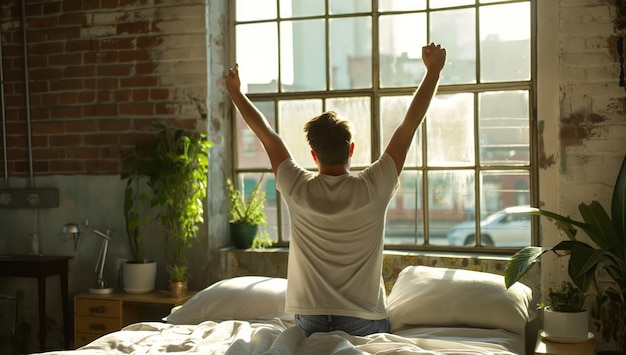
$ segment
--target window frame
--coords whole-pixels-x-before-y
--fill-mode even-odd
[[[520,165],[498,165],[492,169],[479,163],[480,149],[474,149],[475,160],[472,167],[440,167],[428,166],[425,160],[420,167],[405,166],[403,171],[418,171],[425,176],[430,171],[474,170],[475,177],[479,177],[481,171],[498,170],[528,170],[530,206],[537,206],[539,199],[538,135],[537,110],[537,0],[508,0],[501,4],[527,2],[530,6],[530,79],[525,81],[480,83],[480,41],[476,41],[476,73],[477,83],[469,84],[440,85],[436,95],[442,95],[458,93],[471,93],[474,97],[474,137],[478,139],[478,94],[488,92],[518,89],[528,91],[529,135],[529,164],[524,166]],[[274,103],[274,117],[279,117],[279,101],[319,98],[325,110],[327,98],[366,97],[370,98],[371,120],[371,157],[374,162],[382,153],[380,126],[380,97],[412,95],[419,86],[384,88],[380,88],[379,65],[378,20],[377,0],[371,0],[372,12],[354,13],[330,16],[326,10],[324,19],[365,14],[372,16],[372,88],[362,89],[332,90],[330,80],[330,70],[326,70],[326,90],[285,92],[281,86],[280,53],[277,58],[279,62],[277,92],[271,93],[246,93],[252,102],[266,101]],[[475,213],[475,218],[477,239],[475,247],[459,247],[448,245],[418,244],[385,244],[385,250],[405,250],[447,252],[498,254],[511,254],[521,248],[480,246],[480,213]],[[238,168],[238,157],[237,148],[238,140],[237,129],[238,114],[232,106],[231,146],[232,152],[231,178],[243,174],[254,174],[261,173],[273,175],[271,168]],[[277,19],[254,21],[235,21],[236,1],[229,1],[229,39],[231,44],[229,52],[230,63],[234,63],[236,58],[235,29],[237,25],[261,22],[278,23],[278,38],[280,38],[280,23],[286,20],[277,15]],[[279,236],[283,233],[283,211],[286,207],[276,191],[276,205],[270,208],[276,211],[276,220]],[[539,245],[539,228],[537,218],[531,217],[531,245]],[[479,28],[478,9],[482,6],[493,5],[476,0],[473,4],[458,7],[476,7],[476,38],[479,38]],[[419,193],[415,197],[419,199],[422,206],[428,206],[429,193]],[[426,234],[429,230],[429,210],[425,207],[423,221]],[[423,177],[421,186],[415,190],[428,191],[427,179]],[[353,165],[350,170],[354,173],[361,170],[367,166]],[[279,239],[275,246],[280,247],[288,246],[288,241]],[[475,196],[480,196],[480,184],[474,183]],[[475,197],[476,202],[475,209],[480,212],[480,197]],[[328,21],[326,21],[326,47],[329,42]],[[424,143],[426,138],[426,132],[422,129],[419,133]],[[383,14],[397,14],[405,11],[390,11]],[[328,50],[325,55],[328,69],[329,54]],[[277,123],[276,132],[280,134],[280,127]],[[328,9],[330,0],[324,1]],[[423,146],[421,154],[427,149]],[[278,9],[280,0],[276,0]],[[305,16],[297,20],[309,18]],[[425,235],[425,243],[429,240]],[[432,10],[426,9],[427,14]]]

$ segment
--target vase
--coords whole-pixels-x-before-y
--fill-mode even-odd
[[[241,249],[247,249],[251,247],[255,238],[257,234],[258,229],[258,225],[253,225],[242,223],[230,223],[230,234],[233,242],[236,248]]]
[[[170,281],[170,293],[172,297],[176,298],[180,298],[186,295],[187,291],[187,281]]]
[[[137,294],[147,293],[153,291],[155,288],[155,283],[157,267],[156,261],[155,261],[145,263],[129,262],[123,263],[122,272],[123,289],[126,293]]]

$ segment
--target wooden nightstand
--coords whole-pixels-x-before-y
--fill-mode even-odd
[[[78,348],[105,334],[118,330],[127,325],[142,321],[161,321],[162,317],[168,315],[173,307],[183,304],[196,293],[192,291],[188,291],[186,296],[179,298],[171,297],[169,291],[155,291],[150,293],[142,294],[115,293],[103,295],[91,294],[79,294],[75,296],[74,309],[74,346]]]
[[[561,343],[550,341],[539,336],[535,350],[535,355],[580,355],[596,355],[596,342],[595,338],[592,338],[587,341],[579,343]]]

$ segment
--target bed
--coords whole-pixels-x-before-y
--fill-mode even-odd
[[[108,334],[76,350],[55,351],[44,353],[48,355],[144,354],[170,353],[187,354],[326,354],[330,355],[365,354],[526,354],[526,329],[533,315],[528,309],[533,296],[530,288],[520,283],[506,290],[502,276],[483,272],[423,266],[411,266],[402,270],[388,296],[388,307],[392,331],[363,337],[351,336],[341,331],[316,333],[306,338],[293,321],[293,314],[284,313],[284,299],[287,283],[287,279],[258,276],[237,277],[220,281],[199,292],[184,305],[176,307],[160,322],[144,322],[130,325],[119,331]]]

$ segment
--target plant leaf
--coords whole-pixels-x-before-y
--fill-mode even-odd
[[[505,269],[505,284],[506,288],[511,287],[516,282],[520,280],[530,269],[535,264],[535,260],[545,252],[551,250],[545,248],[533,246],[529,246],[522,249],[513,255],[510,262],[507,265]]]

